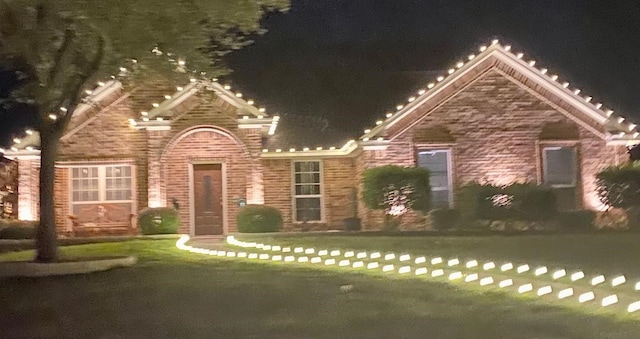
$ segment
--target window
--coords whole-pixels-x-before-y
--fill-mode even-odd
[[[572,209],[576,208],[577,204],[576,188],[577,184],[577,166],[576,151],[574,147],[543,147],[543,183],[553,188],[556,193],[558,208],[562,210]]]
[[[429,170],[430,174],[430,183],[432,194],[432,204],[434,208],[447,208],[451,206],[452,200],[452,186],[451,179],[450,156],[450,150],[434,150],[430,151],[418,151],[418,166]]]
[[[129,223],[129,215],[133,210],[133,188],[132,166],[128,165],[108,165],[104,166],[71,167],[71,213],[76,217],[78,222],[99,224],[110,223]]]
[[[321,165],[319,161],[293,161],[294,189],[294,220],[297,222],[322,221],[322,206],[321,183]]]

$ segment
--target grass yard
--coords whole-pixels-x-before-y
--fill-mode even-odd
[[[139,257],[140,263],[135,267],[86,275],[33,279],[12,279],[0,281],[0,337],[5,338],[285,338],[637,338],[640,331],[640,322],[620,320],[609,316],[589,315],[568,309],[515,299],[496,292],[483,293],[458,289],[449,285],[410,278],[405,279],[340,272],[328,269],[295,268],[278,263],[250,263],[232,259],[221,259],[178,251],[173,240],[139,241],[85,245],[62,248],[63,256],[132,254]],[[427,247],[410,247],[423,242],[436,242],[438,238],[388,238],[322,237],[315,240],[325,244],[367,247],[395,241],[414,244],[404,248],[423,252]],[[33,257],[32,253],[22,252],[0,255],[0,261]],[[340,292],[340,285],[353,284],[353,291],[346,293]],[[298,238],[285,240],[297,243],[314,239]]]
[[[593,275],[600,274],[612,275],[625,274],[629,278],[640,278],[640,233],[611,233],[607,234],[539,235],[509,236],[390,236],[324,235],[318,236],[308,235],[292,236],[238,234],[237,239],[248,241],[259,241],[268,244],[307,246],[318,248],[334,248],[388,251],[421,255],[441,256],[446,259],[456,257],[463,259],[491,260],[497,262],[519,262],[536,265],[547,265],[550,269],[555,266],[569,269],[582,270]]]

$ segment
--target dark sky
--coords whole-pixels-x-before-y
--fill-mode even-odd
[[[256,39],[255,44],[229,55],[228,61],[235,71],[227,80],[238,90],[267,107],[269,113],[282,113],[284,122],[292,114],[326,119],[331,129],[338,130],[345,135],[358,136],[364,127],[369,127],[378,119],[459,59],[477,50],[478,46],[498,37],[538,61],[538,66],[548,68],[581,89],[619,114],[640,120],[640,0],[481,1],[477,0],[293,0],[290,13],[269,15],[263,22],[270,33]],[[0,118],[0,133],[6,146],[8,127],[13,121]]]
[[[227,80],[237,89],[266,105],[268,111],[328,118],[331,127],[356,136],[365,128],[434,78],[439,71],[449,68],[454,62],[496,37],[513,45],[515,51],[521,51],[538,61],[538,66],[548,68],[581,89],[620,114],[640,120],[640,1],[612,0],[507,1],[437,0],[293,0],[290,13],[270,15],[264,22],[269,32],[253,45],[230,55],[229,61],[235,71]]]

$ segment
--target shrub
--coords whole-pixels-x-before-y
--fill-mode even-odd
[[[573,211],[563,211],[558,213],[556,217],[556,223],[559,229],[572,230],[588,230],[593,228],[596,217],[596,212],[588,210],[577,210]]]
[[[0,231],[0,239],[35,239],[35,227],[29,227],[14,225],[3,228]]]
[[[142,234],[146,235],[161,234],[173,234],[177,233],[180,224],[177,210],[173,208],[163,207],[159,208],[146,208],[139,212],[138,221]]]
[[[441,209],[435,209],[430,211],[430,215],[433,228],[440,231],[445,230],[449,230],[457,228],[458,223],[460,216],[460,212],[456,209],[443,208]]]
[[[607,206],[624,209],[627,213],[632,227],[635,225],[640,225],[640,161],[636,161],[625,165],[608,167],[596,175],[596,189],[599,197],[602,203]]]
[[[392,215],[396,216],[404,214],[409,209],[417,211],[428,211],[431,206],[431,192],[429,182],[429,171],[423,168],[416,168],[387,165],[364,170],[362,182],[363,184],[363,201],[367,207],[371,209],[384,210],[387,215]]]
[[[517,220],[538,221],[551,219],[557,213],[555,196],[551,188],[532,184],[515,183],[502,187],[489,184],[480,184],[475,182],[460,187],[456,192],[456,205],[461,212],[461,218],[466,221],[482,220],[501,221]]]
[[[237,216],[237,223],[238,231],[242,233],[252,233],[275,232],[279,231],[282,227],[283,221],[281,213],[277,208],[264,205],[248,205],[241,208]]]

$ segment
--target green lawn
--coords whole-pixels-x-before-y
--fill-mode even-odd
[[[33,279],[12,279],[0,281],[0,338],[29,338],[38,337],[61,338],[208,338],[637,338],[640,331],[640,322],[620,320],[611,316],[591,315],[542,303],[512,298],[502,293],[461,290],[449,285],[410,278],[403,279],[351,273],[327,269],[314,270],[277,263],[250,263],[237,259],[220,259],[178,251],[171,240],[157,240],[85,245],[62,248],[64,256],[133,254],[139,257],[140,263],[134,267],[86,275]],[[22,252],[0,255],[0,260],[28,258],[34,254]],[[341,293],[340,285],[353,284],[353,292]],[[374,243],[392,239],[367,238],[366,241]],[[353,241],[363,238],[348,238]]]
[[[629,278],[640,279],[640,233],[612,233],[606,234],[542,235],[510,236],[396,236],[363,236],[343,235],[315,236],[311,235],[291,236],[265,235],[237,235],[238,240],[259,241],[268,244],[307,246],[318,248],[334,248],[388,251],[421,255],[441,256],[446,259],[456,257],[463,259],[491,260],[498,262],[519,262],[534,265],[547,265],[551,268],[558,267],[575,270],[582,270],[593,275],[600,274],[612,275],[625,274]]]

